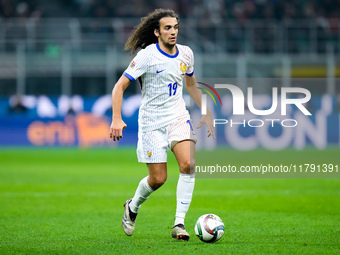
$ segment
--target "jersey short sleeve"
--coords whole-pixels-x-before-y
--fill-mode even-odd
[[[189,64],[187,69],[186,71],[186,75],[191,76],[194,74],[194,55],[192,50],[187,46],[186,45],[185,53],[185,57],[187,60]]]
[[[138,52],[138,53],[130,63],[126,70],[122,73],[132,81],[136,80],[146,72],[147,72],[148,67],[149,57],[150,56],[147,51],[148,50],[143,49]]]

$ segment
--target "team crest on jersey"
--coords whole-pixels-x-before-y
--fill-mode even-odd
[[[187,68],[187,65],[182,61],[181,60],[180,68],[182,72],[186,72]]]
[[[130,65],[130,69],[131,67],[133,69],[136,64],[135,60],[134,62],[133,60]]]

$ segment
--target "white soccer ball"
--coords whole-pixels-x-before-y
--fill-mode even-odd
[[[217,215],[213,214],[205,214],[198,218],[198,219],[195,225],[195,232],[199,239],[204,242],[211,243],[218,241],[223,236],[224,232],[224,224],[222,220]]]

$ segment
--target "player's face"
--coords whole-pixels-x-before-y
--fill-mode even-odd
[[[155,34],[158,38],[158,42],[162,44],[166,47],[168,48],[172,48],[175,46],[177,39],[178,31],[178,27],[179,27],[177,19],[172,17],[165,17],[160,20],[160,30],[155,30]]]

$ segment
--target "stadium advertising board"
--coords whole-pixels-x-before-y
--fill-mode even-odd
[[[231,94],[226,89],[224,94],[218,87],[217,90],[222,104],[214,103],[213,99],[203,98],[213,115],[215,126],[216,139],[206,138],[204,131],[195,130],[198,137],[197,148],[212,149],[221,146],[228,146],[240,150],[250,150],[258,148],[263,148],[271,150],[279,150],[291,147],[302,149],[309,146],[323,149],[329,146],[340,146],[340,117],[337,98],[327,95],[312,95],[309,99],[307,93],[304,89],[301,98],[296,98],[297,105],[285,103],[285,116],[282,113],[280,95],[274,92],[274,101],[273,95],[265,94],[251,94],[251,107],[256,110],[251,111],[248,103],[233,99]],[[122,110],[123,119],[128,126],[124,131],[124,138],[119,144],[109,140],[108,132],[111,121],[111,95],[106,95],[96,98],[76,96],[71,97],[63,96],[57,97],[35,96],[22,96],[22,103],[26,109],[20,112],[10,111],[12,98],[2,98],[0,102],[1,106],[0,119],[0,145],[5,146],[78,146],[82,147],[101,146],[114,146],[135,145],[137,141],[138,121],[138,112],[141,96],[137,95],[124,98]],[[193,107],[191,113],[194,129],[198,124],[203,112],[200,109]],[[236,102],[242,114],[234,114]],[[264,115],[257,115],[258,111],[263,111]],[[186,96],[187,105],[191,100]],[[269,115],[267,113],[276,106]],[[203,97],[207,95],[203,90]],[[248,96],[245,92],[244,99]]]

